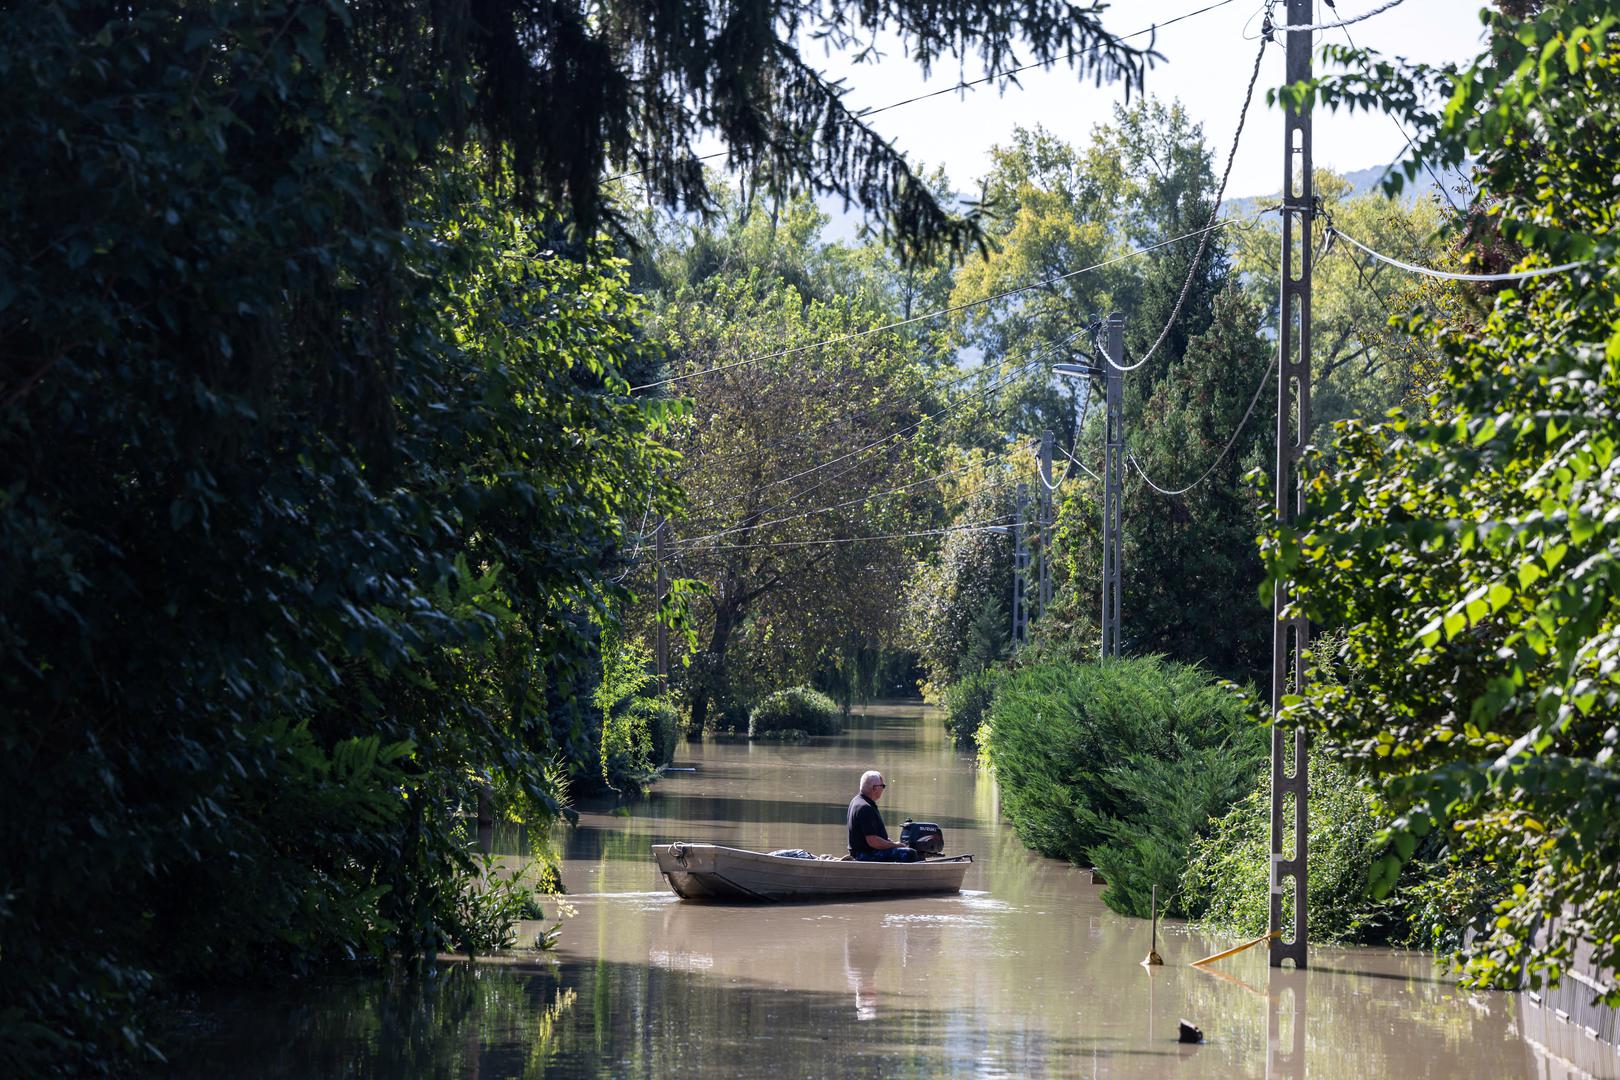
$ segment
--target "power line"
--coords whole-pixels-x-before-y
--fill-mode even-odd
[[[985,365],[980,365],[959,374],[953,378],[938,382],[929,382],[922,394],[910,395],[902,400],[919,400],[927,395],[948,389],[966,381],[982,376],[989,368]],[[884,404],[876,405],[839,419],[838,423],[849,424],[894,409],[894,400]],[[801,436],[796,440],[790,438],[779,440],[766,440],[752,444],[749,450],[754,451],[762,449],[781,449],[796,441],[803,443],[808,437]],[[772,481],[747,491],[744,497],[769,489],[783,481]],[[1030,361],[1010,373],[1015,375],[1024,368],[1032,365],[1035,361]],[[818,388],[819,380],[810,380],[808,385],[811,390]]]
[[[997,377],[1000,381],[995,381],[902,428],[838,457],[786,477],[757,487],[746,493],[744,498],[760,493],[780,484],[802,477],[877,448],[919,427],[928,421],[955,410],[979,397],[995,393],[1004,388],[1026,370],[1041,362],[1051,352],[1072,340],[1077,335],[1072,335],[1052,350],[1037,356]],[[832,481],[848,475],[856,466],[849,466],[755,513],[763,515],[783,508]],[[971,377],[986,370],[982,367],[965,377]],[[720,532],[739,531],[740,526]]]
[[[1072,464],[1077,466],[1085,473],[1093,479],[1100,482],[1102,478],[1082,462],[1067,448],[1062,448],[1065,454],[1069,459]]]
[[[1515,281],[1570,271],[1589,265],[1589,261],[1579,261],[1522,271],[1493,274],[1473,274],[1442,271],[1403,261],[1378,252],[1330,224],[1324,230],[1329,237],[1339,237],[1377,260],[1403,270],[1438,279],[1471,282],[1492,282]]]
[[[1460,215],[1462,212],[1450,192],[1441,181],[1427,161],[1419,159],[1435,185],[1455,213]],[[1417,149],[1411,137],[1398,117],[1393,113],[1386,113],[1397,127],[1408,147],[1415,156]],[[1358,48],[1347,26],[1341,27],[1352,49]],[[1394,166],[1395,162],[1391,162],[1380,175],[1378,183],[1381,182]]]
[[[1046,490],[1054,492],[1065,483],[1076,465],[1096,479],[1096,474],[1091,472],[1072,452],[1060,446],[1068,460],[1063,476],[1053,483],[1047,483],[1044,476],[1036,475]],[[1086,387],[1086,398],[1075,427],[1075,441],[1077,445],[1095,396],[1089,383]]]
[[[855,119],[862,119],[907,105],[1009,77],[1032,69],[1049,67],[1103,49],[1105,42],[1083,49],[1075,50],[1060,56],[991,73],[978,79],[962,81],[949,87],[921,94],[885,105],[867,108],[852,114]],[[1154,34],[1160,29],[1231,4],[1233,0],[1218,1],[1131,33],[1113,38],[1109,44],[1116,44],[1149,34]],[[649,170],[640,168],[606,178],[608,183],[645,174]],[[709,161],[728,156],[729,151],[724,150],[697,157],[695,161]]]
[[[990,74],[977,79],[959,82],[953,86],[925,93],[883,106],[868,108],[855,113],[856,118],[864,118],[906,105],[963,90],[1038,68],[1043,68],[1099,50],[1105,46],[1098,44],[1085,49],[1075,50],[1050,60],[1034,62]],[[1163,28],[1230,4],[1234,0],[1219,0],[1216,2],[1131,33],[1114,38],[1112,42],[1117,43],[1154,33]]]
[[[1210,232],[1218,219],[1226,188],[1241,138],[1264,56],[1266,42],[1262,41],[1255,57],[1250,79],[1246,90],[1228,158],[1216,195],[1208,227],[1201,236],[1197,250],[1190,264],[1175,306],[1157,338],[1144,356],[1133,364],[1124,366],[1105,354],[1108,363],[1123,372],[1133,371],[1143,366],[1152,358],[1168,336],[1172,327],[1176,324],[1208,247]]]
[[[996,392],[1010,384],[1019,374],[1043,360],[1050,353],[1037,356],[999,377],[1000,381],[992,383],[896,431],[841,456],[795,474],[782,480],[774,481],[751,490],[745,497],[763,492],[774,486],[809,474],[874,449],[919,427],[924,423],[963,406],[978,397]],[[765,515],[785,507],[823,486],[852,472],[855,466],[850,466],[807,487],[755,513]],[[731,527],[709,535],[714,536],[760,527],[756,525]],[[1072,339],[1073,335],[1058,347]]]
[[[907,426],[837,457],[766,484],[758,490],[765,490],[812,474],[824,468],[863,454],[919,427],[924,423],[961,407],[976,397],[998,392],[1029,368],[1040,362],[1047,356],[1071,342],[1077,333],[1067,338],[1056,346],[997,377],[999,381],[957,400]],[[789,502],[798,496],[789,497]]]
[[[1154,482],[1145,472],[1134,454],[1128,455],[1128,459],[1144,482],[1156,492],[1169,496],[1179,496],[1202,484],[1222,462],[1233,447],[1251,415],[1265,387],[1269,382],[1276,364],[1274,359],[1268,365],[1239,423],[1224,447],[1202,475],[1195,481],[1179,489],[1167,489]]]
[[[654,388],[676,382],[733,369],[764,360],[776,359],[823,347],[856,341],[886,331],[970,309],[1026,292],[1043,288],[1141,256],[1162,248],[1271,212],[1274,208],[1267,207],[1241,218],[1230,218],[1148,245],[1140,247],[1080,269],[1009,289],[981,298],[882,325],[820,341],[767,353],[753,355],[730,363],[679,374],[631,387],[631,392]]]
[[[997,531],[1007,527],[1004,523],[1016,515],[1007,514],[985,521],[933,529],[850,537],[795,541],[773,541],[754,544],[720,545],[683,549],[682,553],[688,555],[703,552],[767,549],[848,544],[869,541],[935,536],[958,532]]]
[[[1270,28],[1275,32],[1301,32],[1334,29],[1349,26],[1372,18],[1400,5],[1405,0],[1389,0],[1380,6],[1357,16],[1332,22],[1308,24],[1275,24]]]
[[[1041,361],[1045,357],[1036,357],[1008,373],[997,383],[958,400],[950,405],[903,428],[839,458],[822,464],[830,465],[876,448],[914,430],[928,421],[962,406],[976,397],[996,392],[1010,384],[1018,374]],[[788,506],[799,499],[825,485],[848,475],[858,466],[851,465],[810,485],[758,512],[762,514],[770,513]],[[817,465],[816,469],[806,470],[795,476],[807,475],[822,467]],[[767,490],[773,484],[755,490]]]
[[[976,462],[969,461],[929,477],[880,491],[870,492],[844,501],[749,525],[736,526],[705,535],[682,539],[678,545],[684,546],[740,532],[752,531],[834,510],[922,487],[947,477],[961,473],[972,467]],[[1030,444],[1008,448],[1004,453],[1013,453],[1021,449],[1027,449]],[[987,487],[988,483],[979,486],[964,494],[971,495]]]

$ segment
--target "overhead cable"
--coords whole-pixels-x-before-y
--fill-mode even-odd
[[[1271,28],[1274,32],[1301,32],[1334,29],[1349,26],[1372,18],[1400,5],[1405,0],[1389,0],[1387,2],[1358,16],[1331,22],[1308,24],[1273,24]]]
[[[970,301],[836,337],[776,351],[749,356],[733,362],[671,376],[631,387],[631,392],[654,388],[676,382],[733,369],[761,361],[794,355],[814,349],[856,341],[880,333],[977,307],[1026,292],[1043,288],[1141,256],[1162,248],[1271,212],[1275,208],[1267,207],[1239,218],[1229,218],[1155,243],[1131,250],[1085,267]]]
[[[1462,211],[1453,198],[1451,193],[1440,180],[1428,160],[1419,159],[1437,189],[1456,214],[1461,215]],[[1417,151],[1416,146],[1404,125],[1394,112],[1386,113],[1397,128],[1409,149],[1416,155]],[[1346,39],[1352,49],[1359,49],[1347,26],[1342,29]],[[1396,161],[1392,161],[1382,172],[1375,184],[1380,183],[1399,160],[1398,155]]]
[[[998,376],[999,382],[995,381],[898,430],[835,458],[781,479],[760,486],[747,493],[751,496],[783,483],[810,475],[820,470],[873,450],[920,427],[923,423],[957,409],[979,397],[999,391],[1027,369],[1043,361],[1047,355],[1071,341],[1077,334],[1071,336],[1053,348]],[[849,474],[856,466],[852,465],[820,480],[755,513],[762,516],[783,508],[827,484]],[[745,526],[736,526],[720,532],[740,531]]]
[[[932,529],[861,536],[794,541],[771,541],[752,544],[718,545],[680,549],[683,555],[710,552],[836,545],[870,541],[935,536],[958,532],[999,531],[1007,528],[1006,524],[998,524],[1014,518],[1015,514],[1007,514],[981,522]]]
[[[1063,448],[1063,451],[1073,465],[1078,466],[1082,471],[1095,480],[1101,481],[1101,476],[1092,470],[1082,462],[1067,448]]]
[[[866,493],[860,496],[837,503],[802,511],[781,517],[722,529],[706,534],[679,540],[680,545],[694,544],[741,532],[747,532],[812,516],[920,487],[966,470],[972,463],[966,463],[940,473],[906,484],[880,491]]]
[[[1168,489],[1154,482],[1146,473],[1134,454],[1127,454],[1127,458],[1145,483],[1153,490],[1163,495],[1172,496],[1182,495],[1203,483],[1221,463],[1232,449],[1251,415],[1276,366],[1276,360],[1269,362],[1239,423],[1226,444],[1214,460],[1199,478],[1182,488]]]
[[[857,120],[931,98],[960,91],[1037,68],[1046,68],[1102,49],[1106,43],[1100,43],[1084,49],[1075,50],[1049,60],[1035,62],[991,73],[978,79],[962,81],[949,87],[918,95],[888,104],[859,110],[853,114]],[[1235,0],[1218,0],[1212,3],[1134,32],[1111,39],[1113,44],[1155,33],[1160,29],[1228,5]],[[606,178],[608,183],[641,175],[649,170],[642,169],[625,172]],[[728,156],[729,151],[721,151],[697,157],[695,161],[709,161]]]
[[[937,382],[930,382],[925,386],[923,395],[908,395],[908,400],[945,390],[959,384],[982,376],[989,368],[985,365],[979,365],[961,372],[957,376]],[[849,424],[892,410],[895,404],[892,400],[839,418],[840,423]],[[761,449],[782,448],[795,441],[802,444],[808,440],[807,436],[800,435],[796,439],[790,435],[780,440],[769,440],[751,444],[750,449]],[[774,480],[748,491],[745,495],[765,490],[782,482]],[[808,389],[813,391],[819,388],[819,378],[813,378],[806,383]],[[1031,366],[1035,361],[1030,361],[1021,367]]]
[[[1072,60],[1105,47],[1099,44],[1084,49],[1076,50],[1047,61],[1038,61],[992,73],[977,79],[962,81],[951,86],[922,94],[886,105],[859,110],[854,115],[859,119],[874,115],[909,104],[960,91],[1037,68],[1046,68],[1060,62]],[[1150,34],[1155,34],[1158,30],[1230,4],[1233,0],[1218,1],[1131,33],[1113,38],[1114,44]]]
[[[1266,43],[1262,41],[1256,55],[1227,160],[1216,195],[1208,226],[1202,233],[1197,250],[1191,261],[1175,306],[1154,343],[1138,361],[1129,365],[1121,364],[1105,354],[1108,364],[1123,372],[1133,371],[1145,365],[1162,345],[1179,318],[1208,247],[1209,237],[1218,220],[1227,184],[1231,173],[1264,56]]]
[[[1049,483],[1044,476],[1037,475],[1042,485],[1049,491],[1054,492],[1066,482],[1076,464],[1084,471],[1094,476],[1086,466],[1068,449],[1058,446],[1068,460],[1063,475],[1055,481]],[[1095,396],[1089,384],[1086,388],[1086,398],[1075,427],[1075,440],[1077,445]]]
[[[926,478],[880,491],[871,492],[840,502],[753,524],[736,526],[705,535],[682,539],[679,543],[683,545],[694,544],[739,532],[745,532],[800,519],[922,487],[967,470],[976,463],[970,461]],[[1010,448],[1007,452],[1015,452],[1020,449],[1028,449],[1031,444]],[[965,494],[970,495],[988,485],[981,485]]]
[[[1571,271],[1592,264],[1588,261],[1579,261],[1521,271],[1492,274],[1473,274],[1443,271],[1403,261],[1378,252],[1333,226],[1328,224],[1325,231],[1328,237],[1339,237],[1373,258],[1400,269],[1438,279],[1471,282],[1494,282],[1515,281]]]
[[[954,410],[978,397],[998,392],[1029,368],[1041,362],[1052,353],[1072,342],[1077,332],[1033,358],[1003,374],[986,387],[960,398],[907,426],[837,457],[764,485],[762,490],[808,476],[822,469],[868,452],[918,428],[924,423]],[[782,506],[815,488],[806,489],[777,505]],[[829,479],[836,479],[841,473]]]

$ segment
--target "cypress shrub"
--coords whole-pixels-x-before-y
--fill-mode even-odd
[[[944,725],[958,748],[974,747],[976,735],[990,707],[1001,673],[992,669],[983,669],[958,679],[948,687],[943,696]]]
[[[750,713],[748,732],[750,738],[758,738],[773,732],[795,730],[811,735],[836,735],[842,731],[838,707],[831,697],[807,687],[799,686],[777,691],[762,699]]]
[[[1177,893],[1189,843],[1250,789],[1265,757],[1265,731],[1247,717],[1243,696],[1194,667],[1148,657],[1086,663],[1058,660],[1042,662],[1002,676],[989,709],[988,752],[1000,784],[1003,809],[1024,843],[1042,854],[1101,869],[1110,884],[1102,899],[1121,913],[1147,916],[1152,885],[1158,885],[1161,904],[1168,913],[1186,913]]]

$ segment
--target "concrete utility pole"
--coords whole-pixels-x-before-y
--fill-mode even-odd
[[[668,522],[661,520],[655,532],[655,555],[657,580],[655,591],[658,598],[660,616],[669,588],[669,581],[666,567]],[[668,629],[661,617],[655,621],[655,660],[660,691],[667,690],[669,669]]]
[[[1037,618],[1043,617],[1052,597],[1052,578],[1051,567],[1053,551],[1054,514],[1053,467],[1054,434],[1050,429],[1043,431],[1040,450],[1040,476],[1041,480],[1040,503],[1040,525]]]
[[[1029,561],[1025,526],[1028,502],[1027,484],[1019,483],[1016,488],[1015,513],[1013,532],[1014,548],[1014,557],[1012,591],[1011,648],[1015,650],[1027,640],[1027,619],[1025,585],[1026,573]]]
[[[1101,653],[1104,658],[1120,656],[1120,637],[1122,538],[1121,531],[1124,448],[1122,412],[1123,381],[1118,365],[1123,364],[1123,339],[1125,316],[1115,311],[1106,322],[1106,352],[1110,363],[1105,365],[1104,376],[1106,413],[1103,524],[1102,615],[1101,621],[1102,639]]]
[[[1279,385],[1276,434],[1275,517],[1279,524],[1291,525],[1304,508],[1304,487],[1299,465],[1310,431],[1312,224],[1314,209],[1310,111],[1288,108],[1285,114],[1285,169],[1281,219],[1281,293],[1279,327]],[[1270,833],[1271,860],[1269,929],[1280,934],[1270,940],[1269,959],[1274,968],[1291,959],[1300,970],[1307,965],[1307,860],[1308,804],[1307,737],[1303,728],[1286,731],[1280,720],[1283,696],[1302,688],[1309,627],[1305,618],[1281,616],[1291,597],[1291,584],[1283,580],[1275,590],[1272,665],[1272,787]],[[1310,79],[1312,31],[1286,32],[1286,82],[1290,84]],[[1312,20],[1313,0],[1287,0],[1287,25],[1308,25]],[[1284,883],[1291,879],[1294,903],[1291,941],[1283,924]],[[1292,803],[1294,839],[1291,856],[1284,844],[1285,816]]]

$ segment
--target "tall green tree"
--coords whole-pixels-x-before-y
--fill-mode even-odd
[[[1270,662],[1270,614],[1256,599],[1264,574],[1255,540],[1270,510],[1245,476],[1258,467],[1270,472],[1275,447],[1275,347],[1260,337],[1260,311],[1234,287],[1216,296],[1207,330],[1190,340],[1185,358],[1157,382],[1132,435],[1126,517],[1123,637],[1133,650],[1201,661],[1228,678],[1262,680]],[[1146,478],[1171,493],[1155,491]]]
[[[1525,269],[1575,262],[1579,267],[1507,286],[1482,286],[1489,313],[1481,321],[1431,311],[1419,323],[1446,358],[1441,386],[1420,416],[1378,424],[1348,423],[1327,457],[1313,461],[1309,521],[1270,540],[1267,555],[1274,577],[1293,580],[1298,611],[1347,628],[1343,646],[1314,658],[1321,673],[1286,711],[1380,781],[1398,817],[1379,883],[1386,887],[1423,837],[1434,832],[1452,852],[1494,865],[1500,885],[1477,905],[1457,955],[1473,981],[1509,985],[1559,978],[1585,946],[1602,973],[1620,968],[1620,780],[1614,759],[1620,728],[1620,415],[1620,319],[1617,313],[1615,147],[1620,136],[1620,19],[1609,4],[1584,1],[1550,6],[1531,19],[1508,13],[1491,16],[1488,52],[1461,70],[1410,68],[1361,53],[1339,53],[1349,73],[1288,92],[1357,105],[1388,104],[1418,132],[1417,153],[1404,172],[1478,156],[1484,198],[1475,206],[1470,238],[1488,270],[1504,269],[1499,254],[1519,250]],[[1425,89],[1448,103],[1438,114],[1425,108]]]
[[[896,623],[901,579],[924,537],[906,536],[938,527],[939,492],[926,482],[942,459],[930,442],[938,428],[927,419],[934,396],[914,350],[892,333],[875,331],[887,315],[848,299],[828,303],[810,299],[781,280],[756,271],[719,275],[675,297],[661,312],[660,329],[674,375],[707,371],[738,358],[761,356],[760,360],[684,380],[691,413],[671,429],[671,444],[682,456],[674,477],[690,497],[689,511],[675,524],[675,562],[681,574],[708,586],[696,606],[698,646],[681,675],[695,726],[706,724],[716,700],[726,709],[745,709],[756,690],[804,679],[842,649],[890,645]],[[807,348],[819,341],[853,336],[835,348]]]
[[[962,676],[1004,657],[1009,650],[1013,549],[1009,532],[973,530],[949,533],[931,554],[914,567],[906,592],[905,641],[916,651],[928,677],[933,696]],[[992,473],[990,464],[973,461],[963,475],[966,492],[957,518],[958,522],[1006,521],[1014,501],[1010,483]]]
[[[1446,258],[1447,242],[1441,231],[1446,218],[1434,197],[1405,201],[1380,192],[1353,196],[1345,179],[1318,169],[1313,184],[1325,212],[1313,220],[1311,243],[1324,254],[1312,266],[1312,424],[1314,432],[1327,433],[1338,419],[1382,417],[1387,410],[1424,395],[1435,371],[1436,353],[1404,330],[1405,319],[1417,300],[1409,274],[1367,257],[1343,240],[1329,247],[1326,230],[1330,223],[1364,243],[1412,262],[1434,266]],[[1236,267],[1264,315],[1266,328],[1275,334],[1278,309],[1280,223],[1269,215],[1234,233]]]
[[[1216,185],[1203,133],[1181,106],[1148,99],[1116,108],[1113,123],[1097,126],[1085,146],[1070,145],[1042,130],[1017,129],[1009,143],[995,149],[984,202],[994,215],[988,228],[991,250],[958,271],[952,303],[975,305],[960,318],[962,341],[982,353],[989,371],[1009,379],[987,412],[988,438],[1005,431],[1034,435],[1049,427],[1072,444],[1077,402],[1073,384],[1053,382],[1049,364],[1086,356],[1090,344],[1079,332],[1089,314],[1127,313],[1127,358],[1145,354],[1168,322],[1199,245],[1196,237],[1186,237],[1137,257],[1097,266],[1201,228],[1208,221]],[[1156,358],[1126,387],[1130,413],[1139,416],[1155,381],[1186,352],[1187,342],[1208,326],[1213,298],[1224,287],[1229,271],[1223,246],[1213,243],[1195,272],[1181,316],[1171,326]],[[1043,280],[1053,284],[1030,291],[1016,291]]]
[[[1203,135],[1180,106],[1144,101],[1117,110],[1113,123],[1099,127],[1085,148],[1071,147],[1045,133],[1022,131],[997,154],[988,203],[1003,210],[992,231],[996,249],[959,271],[954,301],[994,298],[963,319],[963,339],[982,350],[998,382],[974,387],[981,399],[963,410],[963,441],[991,446],[1003,430],[1034,435],[1047,426],[1095,473],[1101,469],[1102,388],[1051,378],[1052,360],[1101,361],[1085,332],[1056,354],[1051,347],[1075,336],[1087,313],[1126,312],[1126,361],[1145,355],[1163,333],[1165,339],[1149,363],[1125,376],[1124,420],[1131,461],[1125,523],[1124,637],[1130,648],[1208,664],[1225,676],[1251,679],[1264,669],[1267,614],[1255,600],[1263,572],[1252,539],[1259,525],[1254,498],[1240,477],[1267,459],[1272,436],[1263,402],[1242,425],[1271,361],[1258,307],[1238,295],[1223,240],[1216,236],[1195,268],[1198,238],[1182,236],[1207,224],[1217,184]],[[1069,468],[1060,456],[1059,520],[1055,550],[1057,600],[1035,632],[1064,653],[1093,647],[1100,604],[1100,486],[1080,467]],[[1162,248],[1085,273],[1077,271],[1168,240]],[[1008,296],[999,294],[1034,281],[1062,278],[1051,287]],[[1178,494],[1160,495],[1142,479],[1142,473]],[[1171,320],[1190,271],[1186,302]]]

